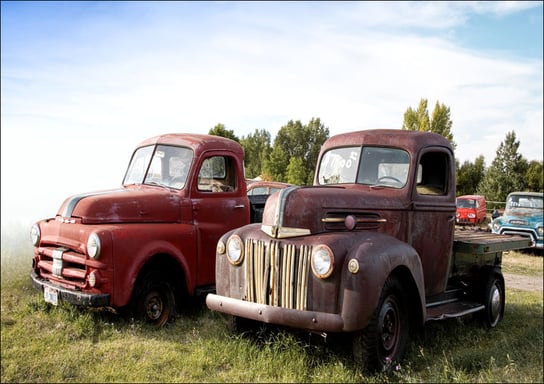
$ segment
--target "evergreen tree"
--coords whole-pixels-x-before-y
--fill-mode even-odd
[[[515,191],[523,191],[526,185],[525,178],[528,167],[528,163],[518,152],[520,142],[516,140],[515,131],[507,132],[505,140],[501,142],[496,152],[496,156],[491,165],[485,172],[483,177],[477,189],[478,193],[485,196],[487,200],[504,202],[509,193]]]
[[[534,160],[529,163],[526,175],[526,188],[528,191],[539,192],[544,192],[544,175],[543,162]]]

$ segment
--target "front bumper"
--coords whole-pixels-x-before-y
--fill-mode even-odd
[[[43,292],[44,287],[48,287],[57,291],[60,300],[76,305],[95,307],[104,307],[109,305],[110,301],[110,294],[95,294],[76,291],[61,287],[39,277],[33,269],[30,276],[31,282],[34,288],[39,289]]]
[[[213,294],[208,294],[206,298],[206,303],[209,309],[231,315],[254,320],[270,324],[274,324],[317,332],[328,332],[335,333],[344,331],[344,321],[342,315],[311,311],[304,311],[273,306],[255,303]]]

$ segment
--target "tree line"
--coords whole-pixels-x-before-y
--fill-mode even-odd
[[[227,137],[240,143],[245,150],[245,161],[246,177],[280,181],[298,185],[312,185],[318,156],[321,146],[329,137],[329,128],[324,125],[319,118],[314,117],[307,124],[291,120],[281,127],[272,144],[270,133],[263,129],[257,129],[252,133],[240,138],[222,124],[218,124],[209,130],[209,134]],[[496,150],[496,156],[488,168],[482,155],[477,157],[474,162],[466,161],[461,164],[456,160],[457,195],[479,194],[485,196],[487,201],[504,202],[511,191],[527,191],[544,192],[544,173],[543,162],[535,160],[529,161],[518,152],[520,143],[516,137],[515,131],[510,131]],[[429,115],[427,99],[421,99],[417,108],[409,107],[404,114],[404,121],[401,129],[406,130],[435,132],[447,138],[455,151],[456,147],[452,131],[453,123],[450,116],[450,108],[441,103],[436,102],[433,112]],[[489,207],[494,208],[493,202]]]

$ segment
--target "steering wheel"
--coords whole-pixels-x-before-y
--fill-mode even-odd
[[[398,185],[403,185],[403,182],[400,180],[392,176],[389,176],[385,175],[387,176],[383,176],[377,179],[377,183],[378,183],[384,180],[393,180],[394,182],[400,184]]]

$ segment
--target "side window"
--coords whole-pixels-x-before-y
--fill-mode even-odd
[[[437,152],[430,152],[423,155],[418,166],[417,185],[416,189],[419,194],[426,195],[443,195],[447,193],[448,167],[448,159],[445,153]]]
[[[236,179],[234,161],[231,157],[223,156],[214,156],[204,160],[200,169],[198,176],[198,190],[205,192],[228,192],[236,190]]]

